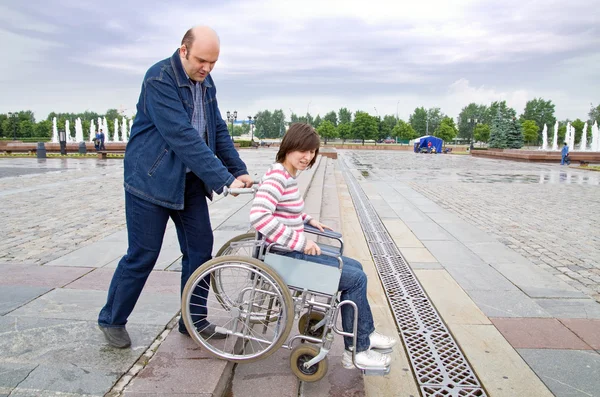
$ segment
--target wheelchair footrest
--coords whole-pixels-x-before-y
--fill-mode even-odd
[[[371,350],[379,352],[377,353],[386,354],[391,354],[393,352],[393,348],[383,349],[379,349],[373,348]]]
[[[384,376],[390,373],[390,366],[386,366],[388,367],[377,368],[373,368],[362,370],[361,370],[364,375],[367,376]]]

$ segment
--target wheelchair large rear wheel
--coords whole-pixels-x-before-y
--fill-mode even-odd
[[[289,288],[277,273],[262,262],[254,258],[235,256],[225,256],[212,259],[201,266],[191,275],[184,289],[182,297],[182,317],[189,334],[198,343],[214,356],[236,362],[249,362],[265,358],[281,347],[286,340],[293,326],[294,315],[293,302]],[[227,274],[227,279],[221,279],[229,303],[225,308],[222,303],[223,299],[217,296],[218,292],[210,288],[209,284],[215,274]],[[212,335],[202,330],[208,323],[216,326]]]

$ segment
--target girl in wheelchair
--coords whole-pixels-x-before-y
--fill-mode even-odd
[[[256,193],[250,213],[250,221],[253,227],[264,236],[267,242],[287,247],[292,252],[281,254],[292,258],[338,267],[337,259],[321,254],[321,249],[316,243],[306,238],[303,225],[308,224],[322,231],[330,228],[320,223],[303,212],[304,202],[298,188],[296,177],[299,171],[307,170],[315,163],[320,144],[319,137],[311,125],[296,122],[289,129],[282,141],[274,163],[265,174]],[[375,331],[372,314],[367,298],[367,277],[358,261],[342,256],[343,265],[339,288],[342,300],[349,300],[355,303],[358,309],[358,321],[355,363],[366,368],[388,366],[391,360],[389,355],[381,353],[377,349],[389,350],[397,343],[396,339],[381,334]],[[347,304],[341,308],[342,327],[345,332],[353,332],[354,309]],[[342,359],[342,365],[346,368],[353,368],[352,354],[351,350],[353,342],[351,337],[344,336],[345,349]]]

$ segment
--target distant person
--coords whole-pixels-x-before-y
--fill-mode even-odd
[[[99,150],[106,150],[104,143],[105,141],[105,135],[102,129],[100,129],[99,134],[100,145],[99,146]]]
[[[564,145],[561,151],[561,165],[564,165],[566,160],[569,153],[569,147],[567,143],[568,142],[564,142]]]
[[[93,139],[94,145],[96,151],[100,150],[100,144],[101,138],[100,133],[101,132],[97,131]]]
[[[125,207],[128,238],[128,249],[116,268],[109,288],[107,300],[98,317],[99,326],[111,346],[123,348],[131,345],[126,323],[158,258],[169,217],[174,222],[182,255],[181,292],[194,271],[211,258],[214,238],[210,221],[207,197],[212,200],[212,192],[222,193],[224,187],[237,188],[252,187],[253,181],[234,146],[217,104],[215,84],[210,74],[219,58],[220,41],[215,31],[203,26],[189,29],[172,56],[153,65],[145,75],[124,160]],[[207,321],[205,312],[192,319],[198,331],[204,338],[222,339],[227,336],[218,332],[215,326]],[[210,277],[206,277],[195,290],[190,304],[200,307],[206,300],[210,284]],[[179,320],[179,333],[188,334],[182,319]]]
[[[430,140],[427,145],[428,152],[431,153],[432,147],[432,143]]]

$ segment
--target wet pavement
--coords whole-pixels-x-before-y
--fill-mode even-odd
[[[489,395],[548,395],[540,381],[556,396],[596,396],[600,387],[600,331],[600,212],[600,173],[549,164],[537,164],[492,160],[456,155],[420,155],[407,152],[339,151],[338,161],[344,162],[366,196],[457,341]],[[533,378],[527,375],[531,369],[535,374]]]
[[[347,160],[367,182],[382,182],[393,185],[401,181],[442,207],[489,234],[522,256],[600,302],[600,211],[594,210],[600,207],[600,173],[551,164],[541,164],[494,160],[455,155],[418,155],[402,152],[397,153],[365,152],[356,151],[347,156]]]

